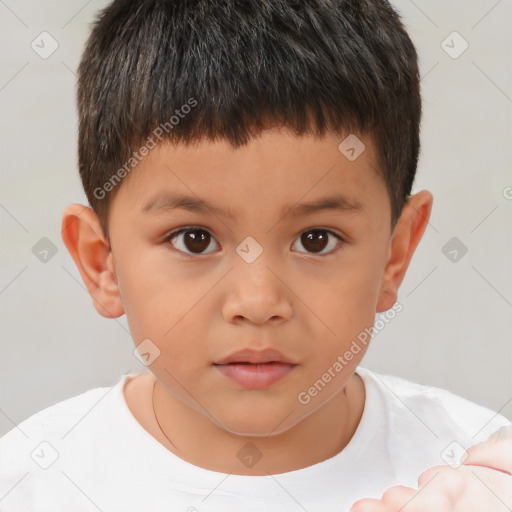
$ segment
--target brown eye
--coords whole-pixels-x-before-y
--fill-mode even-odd
[[[300,237],[300,242],[307,251],[316,254],[326,254],[321,252],[327,247],[336,248],[336,243],[329,244],[329,239],[331,236],[335,238],[339,241],[344,241],[340,236],[333,232],[325,229],[312,229],[302,233]],[[298,252],[304,252],[303,250]],[[326,252],[332,252],[331,250]]]
[[[212,238],[209,232],[203,229],[197,228],[183,228],[172,233],[167,240],[175,247],[179,250],[188,254],[201,254],[209,247]],[[176,245],[172,242],[177,239]],[[181,237],[182,233],[184,237]]]

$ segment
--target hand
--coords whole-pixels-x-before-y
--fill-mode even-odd
[[[456,468],[446,465],[432,467],[421,474],[418,480],[418,489],[398,485],[389,488],[385,491],[380,500],[370,499],[359,500],[352,505],[349,512],[512,512],[512,425],[508,425],[495,432],[485,441],[477,444],[467,450],[464,461],[461,466]]]

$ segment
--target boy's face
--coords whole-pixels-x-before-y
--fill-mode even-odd
[[[371,139],[359,137],[367,148],[352,162],[337,148],[344,138],[333,134],[321,139],[295,136],[286,130],[272,129],[235,151],[226,141],[206,142],[193,146],[159,144],[125,179],[111,205],[109,225],[112,253],[108,254],[107,266],[117,281],[96,289],[89,286],[99,312],[105,316],[126,314],[135,345],[145,342],[151,358],[160,352],[149,367],[169,394],[169,400],[176,400],[230,432],[245,435],[263,435],[285,431],[322,406],[343,389],[366,352],[367,345],[357,340],[361,332],[373,325],[376,312],[388,310],[396,300],[396,292],[430,215],[431,195],[425,190],[415,208],[406,209],[392,239],[390,226],[391,206],[385,183],[376,171],[378,164]],[[222,373],[214,363],[238,350],[248,348],[256,350],[274,348],[296,364],[286,376],[274,384],[258,389],[239,385]],[[188,196],[194,201],[204,201],[233,214],[228,218],[217,212],[163,208],[166,196]],[[315,395],[308,392],[351,346],[355,340],[360,349],[353,356]],[[326,208],[299,212],[300,206],[336,197],[361,206],[354,209]],[[182,228],[189,228],[169,241],[168,236]],[[414,216],[419,210],[423,215],[421,222]]]

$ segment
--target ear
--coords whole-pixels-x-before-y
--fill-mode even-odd
[[[397,294],[415,250],[419,243],[428,224],[430,217],[433,201],[433,196],[429,191],[423,190],[409,198],[395,227],[390,244],[388,260],[382,278],[376,311],[381,312],[390,309],[397,300]]]
[[[103,233],[98,217],[91,208],[78,204],[71,204],[65,210],[63,214],[61,230],[62,239],[74,261],[88,290],[92,297],[94,306],[99,314],[107,318],[115,318],[121,316],[124,312],[116,276],[113,257],[109,243]]]

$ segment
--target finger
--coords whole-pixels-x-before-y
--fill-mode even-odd
[[[457,470],[448,465],[438,465],[429,468],[422,472],[418,479],[418,487],[421,488],[429,484],[437,478],[441,477],[443,480],[446,479],[446,475],[460,475],[460,472],[456,473]]]
[[[405,486],[397,485],[386,489],[380,500],[377,500],[368,498],[355,502],[349,512],[394,512],[402,507],[413,498],[417,490]]]
[[[416,496],[418,490],[408,487],[400,485],[396,485],[386,489],[382,496],[381,501],[386,505],[392,510],[397,510],[401,509]]]
[[[487,440],[470,447],[467,451],[467,456],[463,463],[464,465],[481,466],[490,468],[504,472],[512,476],[512,424],[501,428],[492,434]]]
[[[496,470],[485,467],[471,466],[464,465],[457,469],[453,469],[449,466],[441,466],[425,471],[420,478],[423,484],[414,498],[407,506],[407,512],[440,510],[447,511],[479,512],[483,511],[502,512],[510,512],[512,508],[512,476]]]
[[[386,507],[380,500],[370,499],[371,498],[367,498],[356,501],[349,510],[349,512],[393,512],[391,508]]]

